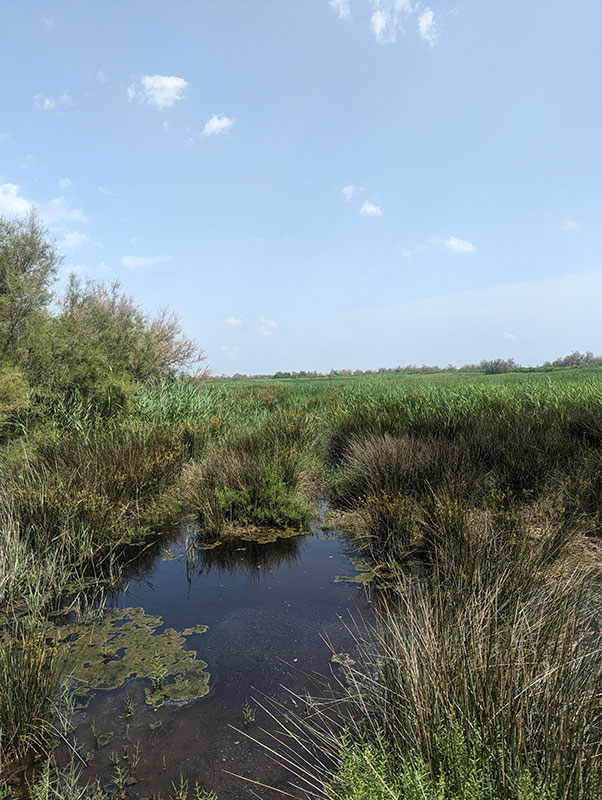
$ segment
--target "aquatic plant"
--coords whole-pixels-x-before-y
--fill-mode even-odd
[[[82,626],[77,623],[63,625],[52,630],[49,635],[63,648],[65,668],[70,674],[79,705],[86,705],[93,691],[117,688],[129,679],[135,677],[149,680],[152,686],[145,691],[146,702],[154,707],[160,705],[167,699],[177,702],[183,702],[204,696],[208,690],[209,675],[204,661],[196,658],[196,651],[182,648],[187,636],[205,631],[207,626],[196,626],[181,633],[169,628],[157,633],[163,624],[161,617],[148,615],[140,608],[108,609],[92,626]],[[102,647],[108,642],[119,656],[108,660],[102,656]]]
[[[128,695],[124,699],[124,707],[123,716],[130,719],[134,714],[135,708],[135,704],[133,698]]]
[[[249,699],[245,697],[245,701],[242,708],[242,713],[244,724],[247,726],[249,726],[255,722],[255,718],[256,714],[255,708],[249,703]]]

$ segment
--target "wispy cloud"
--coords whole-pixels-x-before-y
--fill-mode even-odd
[[[53,27],[55,23],[54,19],[50,16],[49,15],[45,15],[42,20],[44,25],[48,28],[52,28]]]
[[[58,182],[59,188],[63,189],[63,190],[68,188],[72,185],[72,181],[70,178],[66,177],[61,177]]]
[[[106,196],[115,197],[120,196],[120,194],[103,185],[98,187],[98,192]]]
[[[24,158],[22,162],[20,163],[20,167],[27,169],[34,165],[37,161],[37,156],[32,153],[28,153]]]
[[[368,0],[372,10],[370,17],[370,28],[377,42],[382,45],[395,43],[398,37],[405,35],[404,24],[412,19],[416,19],[416,27],[419,38],[433,48],[437,45],[440,33],[440,27],[434,11],[429,6],[425,6],[418,0]],[[351,21],[351,9],[349,0],[329,0],[329,4],[337,13],[340,19]]]
[[[0,142],[9,142],[10,140],[10,135],[8,132],[4,131],[5,132],[0,131]]]
[[[238,357],[240,351],[238,347],[231,347],[226,345],[222,345],[221,348],[222,352],[224,352],[227,357],[234,360]]]
[[[223,115],[214,115],[211,118],[205,125],[201,136],[206,137],[214,135],[225,134],[233,125],[235,121],[234,119]]]
[[[452,252],[458,253],[471,254],[476,252],[476,247],[469,241],[460,239],[455,236],[451,236],[442,240],[437,240],[447,249]]]
[[[344,196],[346,201],[350,201],[356,193],[363,191],[363,187],[354,185],[347,185],[341,189],[341,192]]]
[[[455,253],[472,254],[476,252],[476,248],[473,243],[455,236],[451,236],[447,238],[443,238],[436,236],[431,236],[426,242],[401,249],[401,253],[408,258],[425,253],[432,246],[438,246]]]
[[[88,218],[81,208],[72,208],[70,204],[63,195],[54,198],[47,203],[40,205],[40,212],[47,224],[54,225],[68,223],[84,223],[88,222]]]
[[[60,106],[72,106],[73,103],[68,93],[63,91],[57,100],[39,93],[33,96],[36,107],[40,110],[47,112],[56,110]]]
[[[279,326],[277,322],[273,320],[268,319],[260,318],[259,334],[264,337],[271,336],[274,332]]]
[[[122,257],[121,264],[128,269],[140,269],[164,263],[170,260],[172,256],[166,255],[162,255],[146,257],[140,256],[133,256],[127,255]]]
[[[87,234],[77,231],[72,231],[65,234],[60,244],[63,249],[70,251],[78,249],[89,241],[89,237]]]
[[[419,36],[422,40],[428,43],[431,47],[435,47],[437,44],[439,36],[439,29],[435,19],[434,13],[428,6],[420,14],[418,18],[418,23],[417,27]]]
[[[502,338],[509,341],[517,341],[519,337],[514,334],[509,332],[506,332],[502,334]]]
[[[419,244],[411,247],[401,249],[402,255],[407,258],[410,259],[417,255],[423,254],[428,247],[424,244]]]
[[[403,19],[411,15],[415,9],[410,0],[371,0],[373,11],[370,23],[372,31],[376,39],[379,44],[389,44],[395,42],[399,33],[403,33]]]
[[[366,199],[360,208],[360,213],[367,216],[374,217],[380,217],[384,214],[382,208],[371,201],[367,200]]]
[[[148,104],[160,111],[170,107],[183,98],[185,90],[189,84],[182,77],[161,75],[143,75],[138,82],[131,84],[127,90],[129,100]]]
[[[243,325],[243,323],[242,319],[237,318],[233,316],[231,316],[226,318],[222,321],[228,325],[232,327],[239,327]]]
[[[351,19],[351,13],[350,4],[349,0],[329,0],[329,4],[338,14],[339,18],[344,19]]]
[[[578,223],[574,220],[561,220],[560,223],[562,229],[568,232],[574,231],[578,229]]]

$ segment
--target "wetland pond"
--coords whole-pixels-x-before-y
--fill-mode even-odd
[[[57,627],[60,638],[73,642],[69,670],[75,682],[75,697],[83,707],[72,714],[69,740],[76,742],[84,782],[97,780],[110,787],[121,769],[120,796],[151,798],[179,797],[172,784],[188,781],[190,798],[196,782],[202,790],[215,792],[220,800],[254,797],[272,798],[283,794],[242,781],[227,772],[243,775],[265,785],[291,791],[290,778],[263,748],[232,728],[245,729],[243,709],[248,698],[256,718],[247,730],[251,737],[275,726],[266,713],[251,701],[266,696],[291,705],[291,693],[322,695],[324,679],[340,668],[332,662],[326,638],[337,653],[353,653],[352,619],[364,614],[369,605],[362,585],[352,581],[356,569],[347,557],[344,538],[314,525],[309,533],[260,542],[238,540],[203,549],[190,545],[196,541],[190,526],[183,525],[178,532],[163,539],[131,566],[120,589],[109,597],[100,621]],[[56,753],[59,762],[65,758],[67,748],[63,744]]]

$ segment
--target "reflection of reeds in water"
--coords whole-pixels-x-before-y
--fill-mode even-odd
[[[273,542],[260,543],[255,541],[247,541],[239,539],[228,540],[211,549],[201,549],[197,547],[187,548],[188,563],[189,569],[195,570],[199,574],[209,574],[212,570],[219,573],[232,572],[246,572],[252,580],[259,580],[269,571],[295,562],[298,558],[302,536],[280,538]]]

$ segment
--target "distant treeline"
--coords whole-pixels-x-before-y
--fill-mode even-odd
[[[330,378],[402,373],[411,374],[424,374],[444,372],[479,372],[487,374],[498,374],[512,372],[543,372],[563,368],[588,367],[602,367],[602,355],[596,355],[588,350],[585,354],[575,351],[565,356],[558,358],[551,362],[546,360],[542,365],[528,367],[520,365],[512,359],[503,359],[483,360],[479,363],[465,364],[459,367],[449,363],[446,367],[424,364],[419,366],[415,364],[391,367],[381,367],[375,370],[347,369],[332,369],[327,373],[316,371],[278,371],[272,374],[261,374],[249,375],[237,372],[230,376],[226,375],[216,376],[216,380],[224,379],[235,380],[260,379],[277,379]]]

